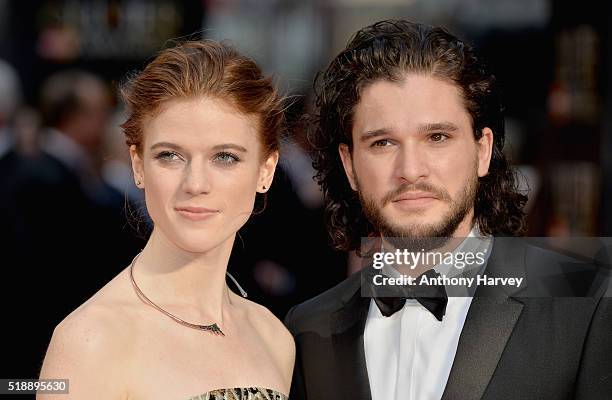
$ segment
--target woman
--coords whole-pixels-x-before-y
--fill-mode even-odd
[[[144,191],[148,211],[155,226],[144,249],[127,268],[56,327],[42,369],[41,378],[69,378],[69,394],[66,398],[111,399],[285,399],[289,390],[295,354],[293,339],[281,323],[266,309],[232,292],[226,284],[226,269],[237,231],[244,225],[253,211],[256,193],[265,193],[270,186],[278,159],[279,135],[284,123],[281,101],[269,78],[264,78],[255,63],[226,45],[211,41],[189,42],[163,51],[121,91],[130,113],[123,126],[130,152],[136,185]],[[83,273],[87,273],[87,260],[83,260]]]

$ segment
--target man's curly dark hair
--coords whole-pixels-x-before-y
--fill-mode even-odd
[[[319,112],[311,116],[308,137],[312,147],[313,165],[317,172],[315,178],[324,192],[326,222],[334,247],[340,250],[359,249],[360,238],[372,234],[374,229],[364,216],[358,194],[350,188],[339,154],[338,146],[344,142],[352,152],[352,135],[353,111],[360,99],[360,92],[368,85],[378,80],[401,81],[406,73],[423,73],[452,82],[461,89],[465,105],[472,119],[475,141],[481,138],[483,128],[489,127],[494,133],[493,152],[488,174],[478,180],[474,214],[480,230],[484,234],[515,236],[523,234],[526,227],[523,207],[528,197],[517,191],[517,180],[503,153],[504,135],[503,107],[495,78],[477,57],[473,48],[443,29],[401,20],[385,20],[364,28],[357,32],[324,72],[318,74],[315,83],[316,105]]]

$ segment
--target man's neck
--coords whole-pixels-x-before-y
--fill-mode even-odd
[[[435,253],[442,254],[453,253],[461,249],[468,240],[472,240],[471,245],[475,239],[469,238],[478,238],[482,236],[477,224],[473,223],[472,218],[466,218],[455,231],[451,237],[443,244],[434,248],[428,249],[410,249],[410,252],[416,253],[420,252],[424,254],[429,253]],[[440,264],[436,262],[420,262],[416,265],[407,266],[403,265],[397,265],[392,267],[402,274],[410,276],[418,276],[430,269],[435,268]],[[383,240],[382,248],[386,252],[404,251],[404,249],[398,248]],[[425,259],[437,260],[439,258],[426,256]],[[428,238],[422,238],[425,240]]]

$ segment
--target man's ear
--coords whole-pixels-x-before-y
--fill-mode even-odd
[[[338,148],[339,153],[344,169],[352,190],[357,191],[357,186],[353,167],[352,156],[349,148],[347,144],[341,143]]]
[[[260,167],[258,185],[256,190],[260,193],[264,193],[268,191],[272,183],[274,175],[279,158],[279,151],[273,151],[265,160]]]
[[[144,166],[143,161],[141,156],[138,152],[136,145],[131,145],[129,151],[131,159],[132,168],[136,186],[140,188],[144,188]]]
[[[478,149],[478,177],[485,177],[488,173],[493,151],[494,135],[491,129],[487,127],[482,129],[482,134],[481,138],[477,141]]]

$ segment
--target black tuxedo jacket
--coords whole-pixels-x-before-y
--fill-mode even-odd
[[[543,294],[549,285],[557,291],[569,288],[572,294],[589,294],[589,297],[521,297],[519,292],[496,296],[479,287],[470,307],[459,341],[456,354],[443,396],[443,400],[502,399],[540,400],[571,399],[612,399],[612,305],[607,277],[602,280],[591,270],[558,271],[550,274],[550,268],[558,268],[560,255],[527,244],[518,239],[501,246],[496,240],[485,271],[487,275],[500,277],[531,273],[539,279],[529,279],[530,289]],[[312,299],[291,309],[284,322],[295,337],[297,352],[291,395],[292,400],[371,399],[364,349],[363,335],[370,299],[362,297],[360,291],[360,273],[356,273],[335,287]],[[585,290],[592,289],[595,283],[600,289],[595,293]]]

